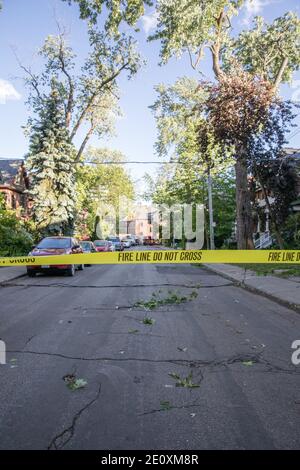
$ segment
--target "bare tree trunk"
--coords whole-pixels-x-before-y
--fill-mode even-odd
[[[89,141],[94,131],[94,126],[92,126],[89,130],[84,139],[78,152],[77,153],[75,160],[75,163],[79,163],[81,157],[87,144]]]
[[[237,245],[238,249],[254,249],[253,234],[253,225],[250,193],[248,185],[248,175],[246,162],[243,156],[243,151],[241,151],[235,165],[236,175],[236,199],[237,221]]]

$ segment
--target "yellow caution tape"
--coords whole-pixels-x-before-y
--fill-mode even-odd
[[[208,263],[281,263],[300,264],[300,250],[217,250],[213,251],[207,250],[155,250],[151,251],[135,251],[65,255],[16,257],[10,258],[0,258],[0,266],[45,266],[79,264],[92,264],[96,265],[109,264],[157,264]]]

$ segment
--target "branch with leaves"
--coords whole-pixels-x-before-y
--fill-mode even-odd
[[[88,129],[79,147],[75,162],[79,161],[92,135],[96,133],[99,137],[112,133],[114,129],[114,119],[120,112],[118,105],[119,95],[117,80],[124,73],[130,79],[136,74],[142,62],[140,56],[136,50],[135,41],[129,36],[121,34],[118,39],[113,39],[103,33],[99,32],[94,28],[89,28],[89,38],[91,50],[83,65],[79,74],[75,72],[76,55],[68,44],[64,32],[60,32],[58,36],[49,36],[38,53],[44,61],[44,70],[39,74],[32,73],[31,68],[24,66],[19,60],[20,66],[25,73],[25,83],[29,89],[29,97],[28,102],[34,114],[42,108],[48,97],[51,87],[51,81],[55,79],[65,110],[65,127],[69,129],[71,141],[73,141],[83,126],[88,123]],[[32,121],[29,120],[29,128]]]
[[[153,4],[152,0],[113,0],[115,1],[107,0],[63,0],[70,4],[74,3],[79,5],[81,19],[87,20],[93,24],[96,24],[99,17],[103,14],[104,9],[107,13],[105,20],[105,29],[112,33],[117,34],[121,24],[123,22],[130,26],[135,26],[138,20],[145,12],[145,6],[150,6]]]

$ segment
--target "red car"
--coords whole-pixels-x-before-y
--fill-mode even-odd
[[[148,236],[146,237],[144,237],[144,239],[143,244],[147,246],[155,245],[154,244],[154,239],[152,237]]]
[[[93,242],[95,243],[94,244],[97,252],[107,252],[111,251],[109,242],[105,240],[97,240]]]
[[[75,238],[69,237],[47,237],[42,240],[28,255],[36,257],[41,256],[46,256],[74,254],[78,254],[83,253],[83,250],[79,243]],[[76,268],[80,270],[84,270],[84,264],[76,265],[46,265],[42,265],[38,266],[27,266],[27,273],[29,277],[34,277],[37,273],[53,271],[61,271],[65,272],[69,276],[74,276]]]

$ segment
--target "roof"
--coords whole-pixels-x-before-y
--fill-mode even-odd
[[[14,184],[15,180],[19,172],[19,169],[23,162],[23,160],[19,160],[3,159],[5,160],[0,160],[0,184]]]
[[[300,161],[300,149],[290,148],[286,148],[285,147],[284,152],[285,157],[294,159],[298,161],[299,159]]]
[[[48,237],[43,238],[45,239],[69,239],[74,237],[71,236],[50,236]]]

